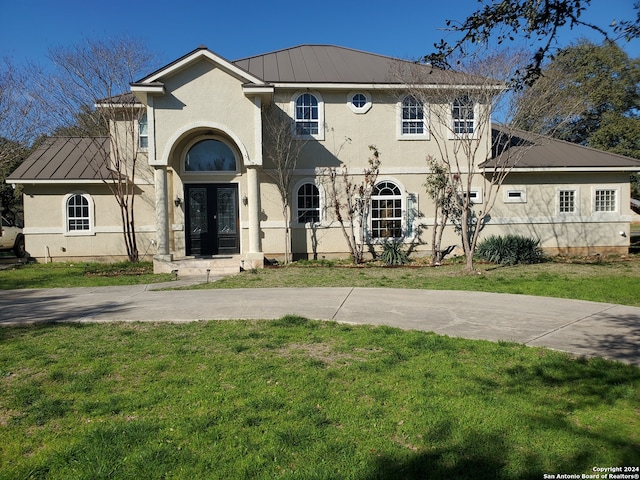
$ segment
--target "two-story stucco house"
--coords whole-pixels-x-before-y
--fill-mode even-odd
[[[284,226],[278,192],[268,173],[275,167],[266,160],[263,127],[265,106],[275,104],[291,117],[296,133],[305,144],[295,169],[292,196],[292,251],[295,257],[348,256],[348,251],[342,233],[330,208],[324,168],[345,166],[352,175],[361,174],[370,155],[369,146],[374,144],[381,154],[381,165],[362,239],[375,243],[390,237],[418,244],[416,252],[430,252],[429,235],[419,238],[420,226],[430,226],[434,208],[423,186],[429,170],[425,158],[440,155],[430,131],[435,118],[428,102],[417,100],[393,72],[409,62],[336,46],[305,45],[230,62],[203,46],[131,85],[131,92],[146,112],[139,124],[139,139],[144,155],[136,177],[136,228],[141,256],[154,257],[157,271],[201,269],[263,265],[263,259],[282,256]],[[542,247],[553,253],[627,253],[629,244],[630,207],[629,172],[640,171],[639,161],[550,139],[528,149],[506,180],[483,234],[519,233],[540,239]],[[96,152],[85,138],[56,138],[43,145],[10,176],[9,182],[23,185],[26,247],[31,256],[41,260],[122,259],[124,250],[118,210],[98,171],[87,167]],[[490,117],[472,114],[484,106],[465,103],[446,105],[465,132],[491,132]],[[428,71],[422,87],[426,92],[433,85],[457,88],[455,76],[423,65]],[[477,139],[481,159],[491,161],[491,133]],[[445,233],[444,246],[460,243],[452,227]],[[482,178],[468,194],[483,202]],[[467,108],[464,118],[455,115]]]

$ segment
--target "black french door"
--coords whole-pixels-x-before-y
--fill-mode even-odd
[[[239,253],[239,223],[238,190],[236,184],[186,184],[185,188],[186,256],[202,256]]]

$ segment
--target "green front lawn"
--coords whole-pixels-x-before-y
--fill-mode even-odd
[[[32,288],[83,287],[142,284],[168,281],[172,278],[170,274],[153,275],[153,266],[151,262],[141,262],[133,264],[128,262],[108,263],[57,263],[19,265],[0,270],[0,290]]]
[[[269,322],[204,322],[180,325],[164,324],[56,325],[0,330],[0,478],[95,479],[105,478],[228,479],[540,479],[545,474],[590,474],[594,466],[634,466],[640,464],[640,368],[599,360],[574,360],[560,353],[512,344],[454,339],[426,333],[308,321],[297,316]]]

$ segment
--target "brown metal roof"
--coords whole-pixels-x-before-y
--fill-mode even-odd
[[[492,128],[493,146],[493,158],[485,163],[485,167],[495,167],[498,162],[504,161],[515,169],[567,169],[606,170],[607,168],[626,169],[630,171],[640,171],[640,160],[613,153],[600,150],[565,141],[520,130],[513,130],[494,124]],[[499,153],[503,153],[501,159],[497,158]]]
[[[423,83],[434,84],[438,83],[447,84],[457,79],[456,75],[427,65],[418,65],[413,62],[333,45],[302,45],[294,47],[237,60],[233,64],[269,83],[320,83],[401,84],[400,75],[408,67],[421,69]]]
[[[106,167],[105,159],[109,152],[109,141],[107,137],[90,138],[74,137],[53,137],[45,140],[6,180],[11,181],[18,181],[23,184],[32,181],[61,181],[80,180],[91,181],[100,180],[109,176],[109,172]]]

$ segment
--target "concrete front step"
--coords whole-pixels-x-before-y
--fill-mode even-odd
[[[243,260],[243,257],[239,255],[231,255],[229,256],[215,256],[206,258],[192,257],[180,258],[169,261],[154,259],[154,273],[173,273],[179,276],[206,276],[207,274],[211,276],[230,275],[236,274],[240,272]]]

